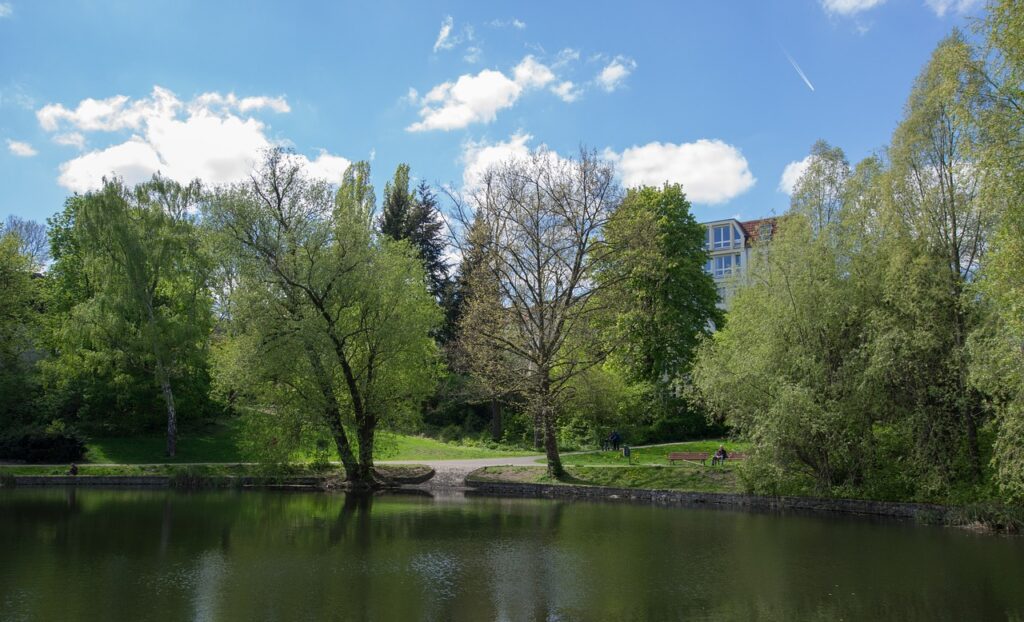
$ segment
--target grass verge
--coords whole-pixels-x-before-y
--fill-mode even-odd
[[[677,466],[624,466],[617,468],[605,466],[566,466],[567,478],[556,480],[548,476],[543,466],[512,466],[486,467],[473,473],[472,479],[480,481],[589,486],[603,486],[607,487],[733,493],[742,491],[734,468],[707,468],[696,465]]]
[[[679,443],[668,445],[632,449],[631,464],[638,465],[649,465],[668,466],[667,457],[669,453],[678,452],[699,452],[708,454],[709,458],[720,445],[724,444],[728,452],[746,452],[750,450],[750,444],[746,442],[739,442],[715,439]],[[583,453],[561,455],[563,465],[590,466],[626,466],[631,463],[619,452],[611,451],[596,451]],[[547,461],[540,458],[539,463],[543,463]]]

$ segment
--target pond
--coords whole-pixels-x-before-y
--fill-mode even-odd
[[[392,495],[369,498],[341,494],[274,492],[191,492],[84,489],[0,489],[0,620],[751,620],[1024,620],[1024,538],[978,535],[954,529],[852,519],[561,501]]]

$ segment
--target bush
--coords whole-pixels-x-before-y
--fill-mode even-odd
[[[68,463],[81,461],[85,455],[86,449],[84,441],[72,433],[66,431],[58,432],[33,431],[19,434],[13,434],[0,439],[0,459],[23,461],[29,463]]]

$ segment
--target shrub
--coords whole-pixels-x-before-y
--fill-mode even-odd
[[[86,449],[84,441],[72,433],[67,431],[55,432],[34,431],[18,434],[12,434],[0,440],[0,459],[23,461],[29,463],[67,463],[81,461],[85,455]]]

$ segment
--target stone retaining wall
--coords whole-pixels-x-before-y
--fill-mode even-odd
[[[590,486],[554,485],[526,483],[494,482],[471,478],[466,483],[478,494],[516,497],[624,501],[673,506],[735,508],[764,511],[794,511],[839,514],[921,520],[929,522],[942,522],[949,511],[947,507],[938,505],[843,499],[829,499],[798,497],[775,497],[743,494],[634,489]]]

